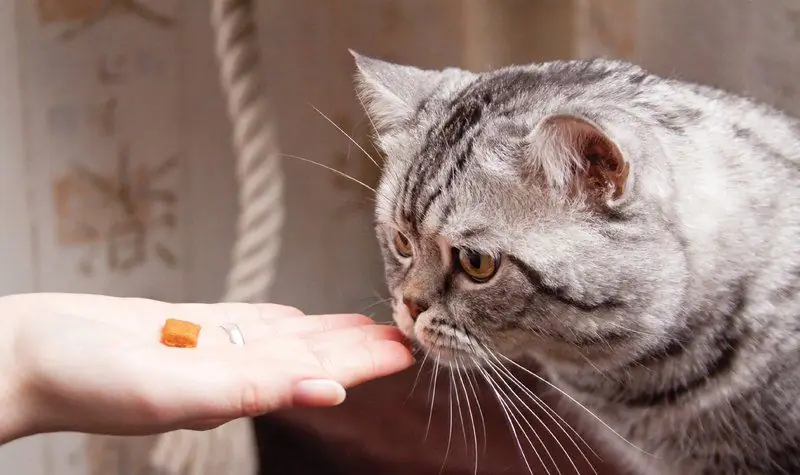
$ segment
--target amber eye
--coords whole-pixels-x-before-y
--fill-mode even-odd
[[[410,242],[405,235],[398,231],[395,234],[394,240],[394,244],[395,248],[400,256],[407,258],[412,256],[413,250]]]
[[[459,262],[461,267],[468,276],[477,282],[485,282],[491,279],[495,274],[497,269],[498,259],[492,255],[479,253],[474,251],[461,249],[459,252]]]

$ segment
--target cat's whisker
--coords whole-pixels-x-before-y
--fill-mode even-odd
[[[437,355],[432,378],[432,389],[431,396],[429,414],[425,434],[423,440],[427,440],[429,433],[432,420],[432,416],[435,404],[436,390],[438,379],[438,375],[440,367],[440,356]]]
[[[590,366],[602,377],[608,381],[613,380],[604,371],[595,364],[577,347],[574,347],[584,361]]]
[[[472,371],[466,373],[466,378],[476,402],[477,409],[481,422],[483,441],[483,454],[486,455],[487,441],[487,435],[484,415],[476,387],[478,383]],[[478,366],[473,356],[472,361],[474,366]]]
[[[374,133],[378,140],[378,141],[382,141],[382,138],[378,129],[369,112],[369,110],[366,106],[361,96],[357,94],[357,98],[371,126]],[[380,151],[375,146],[374,142],[370,141],[371,144],[374,151],[380,155]]]
[[[600,458],[591,446],[556,410],[552,408],[530,389],[523,384],[509,369],[501,365],[495,367],[506,374],[509,380],[527,396],[550,417],[581,453],[586,462],[594,469],[592,464],[585,455],[582,448],[578,445],[570,434],[566,431],[564,427],[569,428],[570,430],[595,457]]]
[[[561,432],[568,438],[570,442],[576,449],[595,475],[597,475],[596,469],[585,453],[585,449],[576,442],[572,434],[574,434],[583,445],[586,448],[597,458],[602,460],[592,447],[585,440],[572,426],[569,422],[564,419],[556,410],[552,408],[540,397],[534,393],[529,389],[517,381],[515,383],[538,407],[542,409],[545,413],[558,427]],[[575,472],[579,474],[577,467]],[[507,367],[502,369],[507,371]]]
[[[664,339],[667,335],[660,333],[652,332],[644,330],[639,330],[628,327],[623,325],[618,322],[610,321],[605,322],[624,331],[645,336],[654,337],[660,339]],[[684,339],[678,339],[676,340],[680,345],[687,340]],[[674,338],[674,336],[670,336],[670,338]]]
[[[508,422],[517,446],[530,475],[534,475],[534,473],[524,449],[517,430],[518,424],[521,431],[533,449],[534,453],[544,466],[541,458],[529,438],[525,434],[515,416],[510,412],[504,399],[504,395],[498,390],[489,373],[483,367],[478,367],[481,374],[494,394],[496,399]]]
[[[477,430],[470,400],[465,381],[464,372],[465,371],[459,370],[458,375],[463,392],[464,397],[467,405],[468,414],[473,436],[475,454],[474,471],[474,475],[477,475],[478,469],[478,452],[479,450],[478,445]]]
[[[563,452],[577,475],[580,475],[580,471],[574,461],[568,450],[563,445],[559,439],[550,428],[541,418],[517,393],[508,383],[509,381],[516,386],[524,388],[515,376],[505,368],[500,367],[491,361],[486,360],[486,363],[492,371],[494,371],[498,378],[506,387],[509,393],[513,395],[520,403],[545,429]],[[553,420],[556,424],[572,442],[582,455],[586,458],[584,454],[571,437],[563,428],[559,422],[543,409],[541,404],[536,397],[529,398]],[[554,464],[557,466],[556,462],[550,457]],[[597,474],[592,466],[593,473]],[[523,394],[528,394],[523,390]]]
[[[365,183],[341,171],[327,165],[296,155],[284,153],[279,154],[285,157],[300,160],[321,167],[339,175],[360,185],[374,193],[377,193],[376,190]]]
[[[582,409],[609,431],[628,445],[637,450],[649,456],[657,458],[657,456],[635,445],[620,434],[593,412],[566,392],[546,379],[531,371],[504,355],[500,353],[496,353],[496,355],[535,378],[541,382],[555,390]]]
[[[429,356],[430,352],[426,350],[424,358],[419,368],[410,392],[405,401],[406,404],[412,396],[417,385],[421,375],[426,362]]]
[[[358,299],[359,302],[364,301],[369,301],[370,303],[374,302],[383,301],[391,299],[391,296],[383,295],[380,291],[373,288],[369,295],[362,298]]]
[[[444,470],[451,449],[453,426],[453,398],[452,394],[453,390],[453,382],[452,373],[448,369],[449,380],[448,399],[449,405],[449,423],[448,436],[447,447],[445,453],[443,462],[439,473],[441,474]]]
[[[477,378],[472,371],[466,371],[465,377],[470,387],[472,394],[475,399],[476,405],[481,421],[483,440],[483,454],[486,455],[488,439],[485,422],[484,414],[480,403],[480,399],[476,388],[478,384]],[[476,359],[476,348],[470,333],[464,325],[460,325],[461,332],[466,336],[467,343],[471,351],[468,353],[472,364],[474,368],[479,369],[479,364]],[[476,452],[478,450],[476,442]]]
[[[377,298],[375,299],[392,298],[390,297],[384,297],[381,290],[380,290],[373,288],[372,293],[373,297]]]
[[[354,205],[360,206],[367,204],[373,205],[377,203],[377,201],[374,197],[370,196],[363,196],[358,199],[351,199],[341,200],[341,204]]]
[[[513,405],[519,416],[523,419],[530,430],[537,439],[544,449],[547,456],[560,475],[561,471],[558,465],[547,446],[534,428],[530,423],[527,418],[512,397],[516,399],[520,405],[537,420],[540,425],[544,427],[569,458],[570,462],[574,465],[568,453],[560,443],[558,439],[552,432],[543,422],[539,416],[526,404],[524,400],[517,395],[512,387],[506,382],[507,377],[501,372],[497,370],[494,364],[490,361],[486,360],[487,367],[497,376],[496,380],[498,384],[502,384],[505,389],[501,388],[507,396],[509,403]]]
[[[381,167],[377,161],[349,134],[346,132],[337,124],[325,114],[318,109],[314,106],[310,104],[312,108],[339,131],[363,153],[380,169]]]
[[[453,380],[453,384],[455,387],[454,391],[456,404],[457,409],[463,436],[464,442],[465,451],[468,452],[468,448],[467,433],[465,421],[463,415],[462,404],[461,404],[459,387],[457,378],[460,370],[457,361],[454,362],[455,368],[451,370],[451,376]]]
[[[505,374],[508,380],[518,388],[536,404],[559,428],[568,438],[572,444],[579,452],[591,469],[595,475],[597,475],[594,465],[590,462],[584,451],[575,441],[571,434],[566,431],[565,426],[574,434],[595,457],[601,459],[592,447],[572,426],[572,425],[530,389],[523,384],[510,370],[497,361],[498,364],[494,365],[495,370],[498,370]],[[468,343],[474,352],[479,345],[469,335],[467,338]],[[484,353],[496,359],[492,351],[484,347]],[[568,457],[570,456],[558,442],[562,449]],[[578,473],[579,471],[573,462],[573,467]],[[491,364],[487,359],[481,359],[486,363]],[[481,362],[476,362],[477,366]],[[555,437],[551,431],[551,436]]]
[[[386,304],[392,301],[391,297],[387,298],[384,298],[372,303],[358,313],[364,313],[378,306]]]

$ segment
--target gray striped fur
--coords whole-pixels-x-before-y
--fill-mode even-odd
[[[634,474],[800,474],[800,177],[800,128],[797,121],[766,105],[707,87],[655,76],[632,64],[608,60],[566,61],[510,67],[480,74],[454,69],[431,72],[356,55],[358,91],[379,132],[376,140],[387,157],[377,195],[376,230],[383,249],[387,281],[394,300],[395,318],[405,333],[446,361],[454,348],[469,351],[468,340],[517,359],[535,358],[555,384],[591,409],[625,438],[654,457],[632,448],[587,417],[585,422],[625,459]],[[568,193],[574,159],[539,127],[547,118],[564,114],[587,119],[618,145],[631,170],[622,196],[604,203],[605,213],[587,205],[585,197]],[[497,276],[479,285],[454,272],[453,247],[502,255]],[[411,287],[428,307],[413,323],[401,300]],[[392,240],[397,229],[409,236],[415,256],[404,260],[393,251]]]

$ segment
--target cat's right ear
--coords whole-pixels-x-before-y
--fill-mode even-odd
[[[565,114],[558,114],[547,117],[539,123],[529,142],[530,151],[529,155],[536,158],[530,164],[546,179],[550,188],[556,191],[556,197],[560,197],[560,192],[577,192],[605,207],[614,207],[626,200],[630,195],[633,179],[630,162],[613,136],[596,123],[581,115]]]
[[[357,70],[356,77],[356,85],[357,93],[365,109],[366,113],[380,133],[387,132],[412,118],[423,98],[428,85],[430,85],[437,72],[424,70],[410,66],[394,64],[362,55],[349,49],[355,60]]]

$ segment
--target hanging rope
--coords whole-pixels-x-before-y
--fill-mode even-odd
[[[211,0],[211,22],[215,36],[215,52],[219,62],[221,86],[226,98],[229,117],[233,128],[233,143],[236,153],[236,172],[239,184],[238,197],[240,210],[230,272],[224,301],[257,302],[265,300],[274,280],[284,214],[283,203],[283,182],[275,133],[267,112],[266,96],[261,76],[259,48],[253,0]],[[154,472],[169,475],[253,475],[258,472],[255,437],[249,420],[241,419],[206,432],[177,431],[157,436],[149,458],[149,466]],[[113,438],[95,438],[90,444],[89,464],[92,475],[122,473],[119,466],[127,439]]]
[[[238,223],[238,237],[234,247],[232,268],[229,275],[225,301],[263,302],[274,280],[283,216],[282,196],[283,184],[274,130],[268,118],[266,99],[261,75],[259,47],[253,0],[211,0],[211,22],[216,36],[215,47],[220,69],[221,84],[227,100],[228,112],[233,128],[233,140],[237,155],[237,170],[240,212]],[[190,466],[192,475],[223,473],[234,475],[248,475],[255,472],[255,442],[249,422],[241,419],[209,432],[178,431],[161,436],[152,458],[153,465],[171,474]],[[215,459],[222,455],[226,460]]]
[[[253,0],[212,0],[212,24],[216,34],[216,52],[220,65],[222,87],[227,97],[228,111],[233,127],[234,144],[237,154],[237,175],[240,186],[239,195],[240,212],[238,224],[238,237],[234,247],[233,264],[228,280],[227,301],[259,302],[264,300],[274,280],[284,214],[283,203],[283,178],[280,168],[280,158],[274,129],[268,115],[268,106],[263,84]]]

